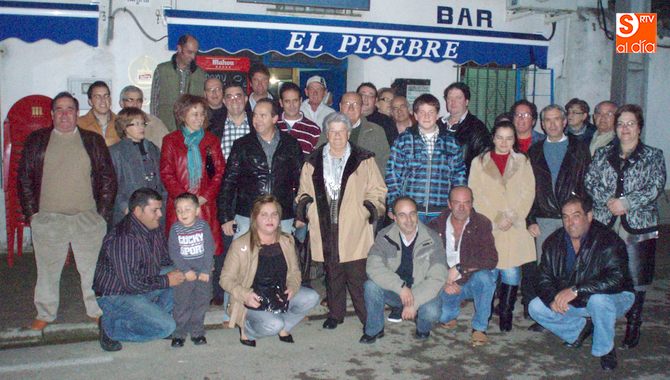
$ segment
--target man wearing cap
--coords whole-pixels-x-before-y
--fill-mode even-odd
[[[307,81],[305,91],[307,98],[302,104],[300,109],[307,118],[315,122],[322,131],[323,129],[323,122],[325,117],[329,114],[336,111],[333,108],[329,107],[323,103],[327,88],[326,82],[324,78],[320,76],[312,76]]]

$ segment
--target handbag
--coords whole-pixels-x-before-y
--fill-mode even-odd
[[[285,294],[286,288],[279,284],[268,284],[259,282],[253,290],[259,297],[260,306],[256,308],[245,306],[249,309],[270,312],[276,314],[285,312],[288,310],[289,302],[287,295]]]

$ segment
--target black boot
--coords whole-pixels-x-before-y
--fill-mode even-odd
[[[506,332],[511,331],[512,327],[512,321],[513,317],[514,305],[516,301],[518,286],[513,286],[502,283],[500,289],[499,308],[500,312],[500,316],[499,323],[500,331]]]
[[[635,292],[635,300],[630,310],[626,313],[627,321],[625,336],[620,347],[623,349],[630,349],[635,347],[639,344],[640,334],[640,327],[642,322],[641,317],[644,301],[646,295],[646,291],[639,292]]]

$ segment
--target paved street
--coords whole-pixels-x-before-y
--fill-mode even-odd
[[[502,334],[497,329],[497,316],[492,319],[489,331],[490,345],[473,349],[469,343],[472,303],[467,304],[460,316],[457,331],[435,330],[428,341],[421,342],[414,340],[414,323],[386,324],[386,336],[373,345],[358,344],[362,325],[351,315],[334,332],[321,329],[324,309],[318,307],[311,316],[294,330],[295,344],[282,343],[276,337],[259,340],[256,349],[239,345],[237,330],[215,328],[218,324],[209,324],[208,345],[195,347],[188,341],[183,349],[171,349],[169,341],[165,340],[142,344],[125,343],[122,352],[104,353],[95,340],[96,326],[86,319],[73,276],[73,265],[66,267],[63,287],[64,311],[56,324],[49,326],[43,335],[37,333],[34,341],[11,340],[30,338],[31,333],[21,328],[32,318],[30,254],[24,256],[18,268],[8,269],[5,263],[0,264],[0,277],[2,304],[0,308],[0,346],[39,344],[35,347],[0,349],[0,379],[229,379],[233,378],[252,379],[463,379],[479,378],[508,379],[564,378],[573,380],[613,378],[632,379],[670,379],[670,260],[668,249],[669,230],[665,228],[658,246],[656,274],[645,308],[641,343],[636,349],[629,351],[618,350],[619,367],[615,373],[605,373],[600,369],[599,360],[590,356],[590,340],[579,350],[564,348],[559,340],[550,334],[527,332],[530,321],[523,320],[518,302],[512,333]],[[617,344],[622,339],[625,323],[623,319],[617,323]],[[221,310],[212,309],[207,320],[216,322]],[[68,344],[53,344],[60,339],[80,341]]]

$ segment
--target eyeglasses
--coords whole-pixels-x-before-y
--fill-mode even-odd
[[[608,112],[603,112],[605,113],[600,112],[596,113],[598,115],[604,117],[612,117],[614,116],[614,112],[610,111]]]
[[[514,117],[516,118],[525,119],[530,118],[533,116],[529,113],[525,112],[526,113],[515,113]]]
[[[242,94],[226,94],[225,97],[228,100],[239,100],[243,99],[244,95]]]
[[[379,100],[387,103],[393,100],[393,98],[385,97],[381,97],[383,98],[379,98]]]
[[[345,109],[347,108],[354,107],[352,108],[357,108],[361,107],[361,104],[357,102],[343,102],[340,104],[344,107],[341,107]]]
[[[631,120],[626,122],[620,121],[616,123],[617,127],[627,127],[629,128],[638,125],[638,122],[636,121]]]
[[[408,106],[404,104],[396,107],[391,107],[391,111],[394,112],[399,111],[403,109],[408,109]]]
[[[219,93],[223,91],[224,90],[220,87],[214,87],[216,88],[211,88],[205,89],[206,92],[211,93]]]

